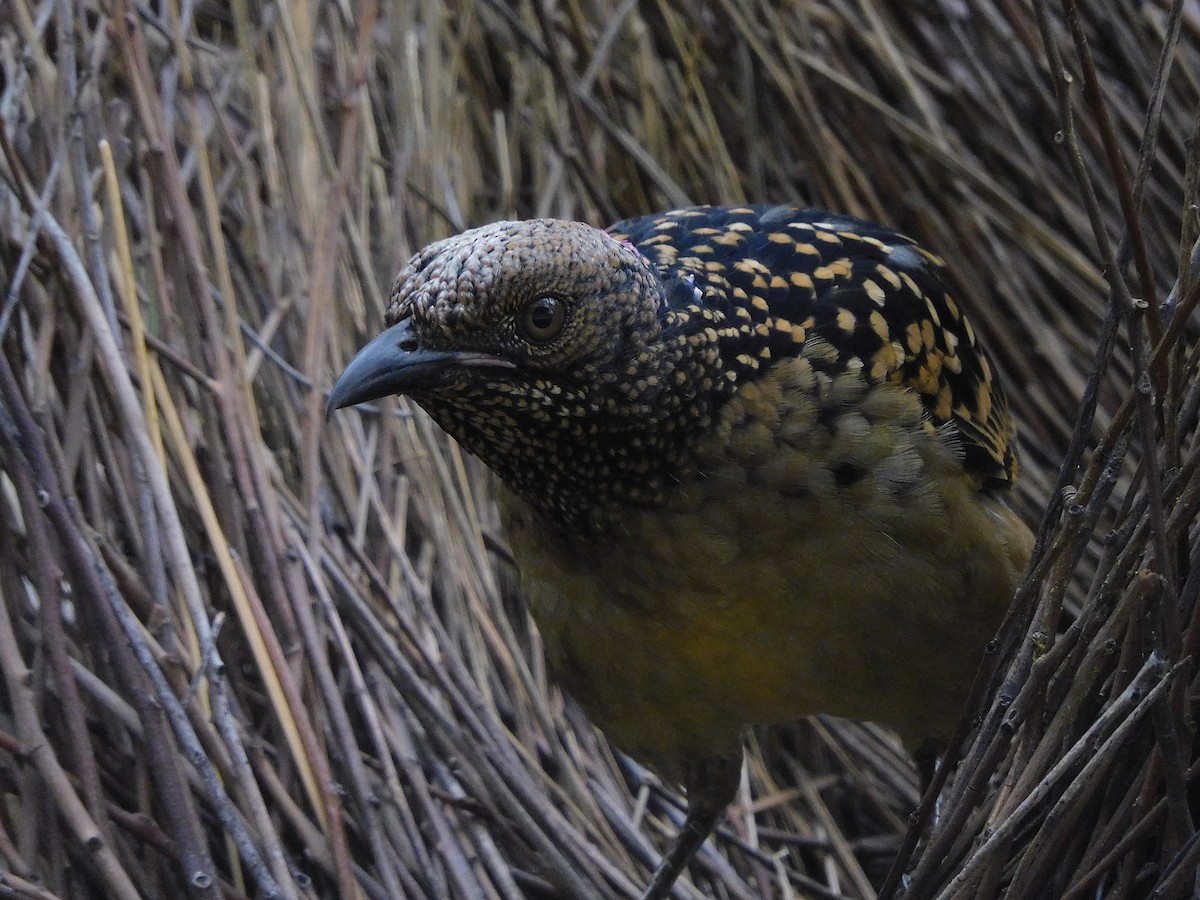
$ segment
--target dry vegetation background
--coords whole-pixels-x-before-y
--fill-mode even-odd
[[[929,841],[902,840],[918,795],[910,764],[880,730],[823,720],[756,736],[740,801],[679,890],[685,897],[866,897],[904,889],[906,897],[1183,897],[1198,892],[1196,670],[1200,484],[1194,310],[1200,14],[1196,0],[916,0],[592,0],[327,2],[4,0],[0,12],[0,897],[632,897],[681,816],[676,795],[614,752],[555,690],[516,595],[483,470],[403,402],[322,422],[323,391],[354,350],[381,326],[382,289],[399,263],[426,241],[500,217],[554,215],[598,223],[690,202],[798,200],[884,220],[914,234],[951,261],[957,292],[1000,361],[1023,431],[1024,479],[1014,501],[1033,523],[1045,516],[1039,560],[987,662],[952,758],[964,758]]]

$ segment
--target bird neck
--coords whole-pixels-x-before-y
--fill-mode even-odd
[[[696,477],[703,467],[696,451],[698,437],[709,430],[719,405],[737,389],[735,381],[727,377],[712,326],[681,327],[668,312],[662,336],[627,354],[593,383],[572,389],[540,383],[523,387],[522,403],[513,403],[511,396],[499,401],[493,384],[456,395],[453,404],[430,398],[418,398],[439,424],[493,470],[512,492],[532,506],[545,520],[569,533],[605,534],[631,508],[649,509],[664,506],[675,489]]]

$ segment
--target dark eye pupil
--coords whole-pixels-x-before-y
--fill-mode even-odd
[[[551,296],[544,296],[534,300],[524,309],[521,319],[521,327],[527,338],[537,342],[548,342],[555,338],[563,328],[566,317],[566,307],[561,299]]]
[[[543,331],[550,329],[554,322],[556,301],[550,298],[542,298],[534,304],[530,314],[530,322],[536,330]]]

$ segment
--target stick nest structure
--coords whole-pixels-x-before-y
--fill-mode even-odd
[[[1200,609],[1200,382],[1197,367],[1200,10],[1194,2],[772,0],[492,0],[387,4],[8,0],[0,10],[0,897],[258,897],[634,897],[682,817],[679,795],[612,749],[555,687],[518,596],[482,467],[450,443],[420,411],[395,400],[324,423],[324,391],[351,353],[382,326],[381,284],[423,243],[492,219],[550,215],[598,223],[692,202],[797,201],[878,219],[909,233],[950,261],[954,287],[999,363],[1022,430],[1023,472],[1013,503],[1040,531],[1035,562],[987,656],[942,772],[938,815],[892,736],[874,727],[822,719],[755,733],[739,799],[678,890],[683,897],[1187,897],[1200,889],[1200,764],[1195,727]]]

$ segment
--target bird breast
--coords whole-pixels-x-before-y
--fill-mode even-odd
[[[664,508],[628,510],[604,535],[567,534],[514,494],[503,492],[501,507],[526,596],[558,677],[596,722],[627,751],[674,775],[691,759],[732,750],[746,726],[824,713],[879,722],[895,728],[908,743],[948,733],[1029,551],[1029,531],[1001,501],[987,496],[964,473],[953,434],[931,427],[914,392],[886,384],[870,386],[854,372],[818,385],[799,359],[743,387],[721,410],[719,419],[695,446],[696,474],[675,485]]]

